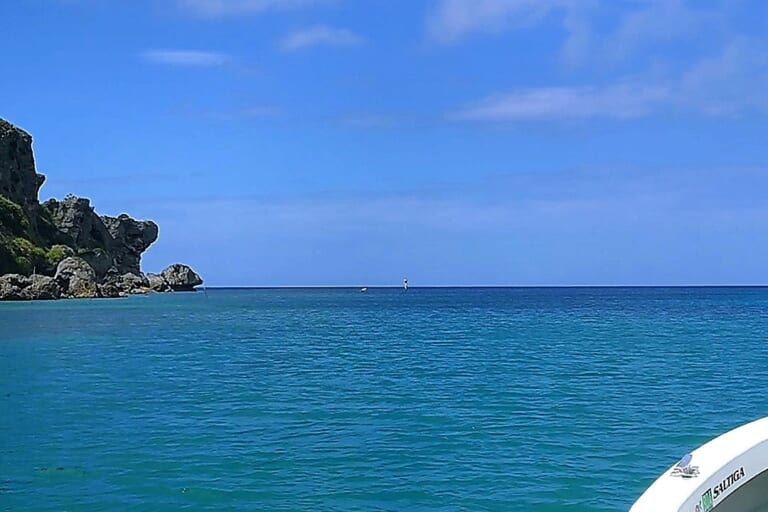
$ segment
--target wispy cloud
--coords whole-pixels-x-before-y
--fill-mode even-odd
[[[351,46],[359,44],[363,42],[363,38],[351,31],[344,29],[334,28],[322,25],[318,25],[293,32],[286,37],[281,42],[281,48],[286,51],[294,51],[316,46]]]
[[[560,87],[549,87],[515,90],[489,96],[450,114],[450,119],[478,121],[513,121],[586,119],[591,118],[628,119],[649,116],[660,113],[686,113],[714,117],[731,117],[754,112],[768,113],[768,60],[758,43],[741,40],[735,42],[716,55],[700,60],[676,76],[664,79],[648,76],[636,77],[598,86]]]
[[[474,32],[497,32],[512,28],[524,27],[541,20],[554,10],[569,7],[575,4],[591,4],[590,0],[519,0],[441,0],[428,19],[428,27],[431,37],[441,42],[452,42]]]
[[[563,25],[568,35],[562,49],[562,55],[568,65],[577,66],[592,61],[615,64],[624,60],[629,56],[658,45],[663,45],[684,40],[689,42],[699,38],[710,44],[728,32],[724,26],[728,5],[707,8],[686,0],[646,0],[635,4],[631,9],[619,9],[612,15],[614,30],[598,30],[594,20],[600,12],[585,6],[572,6],[566,13],[563,19]]]
[[[561,26],[564,36],[560,54],[569,66],[578,66],[590,61],[616,63],[646,47],[684,39],[690,40],[698,38],[706,44],[710,44],[715,36],[724,34],[729,4],[721,0],[703,6],[690,0],[639,0],[631,2],[615,2],[611,0],[439,0],[427,20],[427,30],[431,39],[441,43],[454,43],[474,34],[483,33],[498,33],[532,28],[545,23]]]
[[[142,52],[142,57],[151,62],[169,65],[195,67],[212,67],[221,66],[231,61],[231,57],[225,54],[216,52],[187,50],[157,49]]]
[[[247,14],[261,13],[266,11],[302,7],[314,4],[325,3],[329,0],[177,0],[179,7],[184,10],[193,14],[206,17],[220,17]]]
[[[670,91],[665,88],[632,84],[619,84],[602,87],[549,87],[521,90],[496,95],[486,98],[451,115],[453,119],[468,120],[510,121],[517,120],[552,120],[603,117],[623,119],[638,117],[648,114],[661,105],[670,100]]]

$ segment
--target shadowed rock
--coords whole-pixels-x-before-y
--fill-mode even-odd
[[[195,287],[203,284],[202,278],[188,266],[183,264],[173,264],[162,271],[161,276],[171,289],[173,291],[194,291]]]
[[[27,209],[37,204],[38,193],[40,188],[46,177],[36,172],[32,146],[32,139],[31,135],[0,118],[0,194]]]
[[[22,290],[21,295],[24,300],[55,300],[61,298],[61,288],[56,280],[52,277],[40,275],[36,275],[31,278],[31,284]]]
[[[95,271],[86,261],[78,257],[68,257],[60,262],[57,267],[55,278],[62,290],[62,296],[70,298],[94,298],[100,296],[97,283]]]
[[[55,279],[47,276],[37,275],[30,277],[24,276],[17,274],[7,274],[0,277],[0,300],[54,300],[60,298],[61,294],[61,289]]]
[[[98,286],[102,297],[125,297],[132,294],[148,293],[151,291],[146,276],[129,273],[121,274],[112,273],[105,278],[103,283]]]
[[[117,217],[102,216],[101,218],[110,233],[112,242],[109,252],[112,254],[115,266],[120,273],[141,274],[140,265],[141,256],[158,237],[159,229],[156,223],[149,221],[138,221],[125,214],[121,214]]]
[[[152,291],[159,292],[167,292],[171,291],[171,287],[161,274],[148,273],[146,276],[149,286]]]
[[[98,278],[102,279],[113,269],[120,274],[130,273],[141,274],[140,265],[141,255],[158,237],[158,227],[153,221],[137,221],[124,214],[117,217],[100,216],[95,212],[88,199],[68,195],[63,201],[49,200],[42,205],[49,214],[52,221],[61,235],[59,242],[78,249],[78,255],[89,263],[96,273]]]
[[[22,293],[23,289],[31,284],[31,278],[17,274],[7,274],[0,277],[0,299],[5,300],[23,300]]]

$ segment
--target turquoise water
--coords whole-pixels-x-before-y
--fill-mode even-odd
[[[689,450],[724,431],[768,413],[768,288],[428,289],[409,290],[371,289],[366,295],[350,289],[226,290],[108,300],[0,304],[0,510],[54,511],[165,510],[594,511],[625,510],[657,475]]]

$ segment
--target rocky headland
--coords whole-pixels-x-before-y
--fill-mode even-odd
[[[47,300],[65,298],[121,297],[138,293],[181,291],[192,291],[204,281],[189,266],[177,263],[156,274],[144,274],[141,270],[141,256],[158,237],[159,229],[155,222],[135,220],[124,213],[114,218],[96,213],[89,199],[69,195],[62,200],[50,199],[41,204],[37,198],[46,176],[37,173],[32,148],[32,136],[0,118],[0,300]]]

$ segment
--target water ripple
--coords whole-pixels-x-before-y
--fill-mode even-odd
[[[442,510],[623,511],[659,473],[687,451],[727,429],[768,414],[768,399],[762,391],[768,384],[768,290],[760,288],[713,288],[709,289],[456,289],[368,290],[209,290],[208,294],[175,294],[107,301],[0,304],[0,505],[2,510]]]

